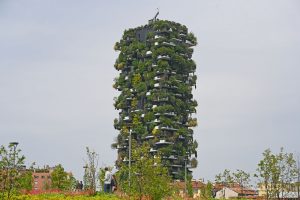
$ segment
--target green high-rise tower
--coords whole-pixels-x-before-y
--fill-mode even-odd
[[[193,132],[192,127],[197,126],[197,120],[191,116],[196,112],[197,101],[193,99],[192,89],[196,84],[197,78],[195,74],[196,66],[195,62],[191,59],[193,51],[192,47],[196,45],[196,37],[191,33],[189,33],[187,27],[178,23],[157,19],[155,18],[146,25],[124,31],[122,39],[115,44],[115,50],[120,52],[115,64],[115,68],[120,72],[119,76],[115,78],[114,88],[121,92],[115,99],[114,107],[119,111],[119,118],[114,120],[114,126],[119,132],[116,143],[112,145],[118,150],[118,154],[117,165],[128,160],[129,142],[128,143],[129,133],[139,146],[144,142],[148,142],[151,147],[149,154],[155,155],[160,152],[164,165],[168,167],[170,175],[175,179],[184,179],[185,172],[192,173],[188,169],[198,163],[194,157],[198,156],[196,150],[198,144],[193,138]]]

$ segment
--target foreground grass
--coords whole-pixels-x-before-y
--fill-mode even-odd
[[[111,194],[101,194],[94,196],[82,196],[84,195],[77,196],[73,196],[61,194],[42,194],[40,195],[21,195],[12,197],[12,200],[120,200],[120,198],[115,195]]]

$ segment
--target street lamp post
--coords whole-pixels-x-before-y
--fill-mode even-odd
[[[299,155],[297,155],[297,187],[298,199],[300,200],[300,164]]]
[[[84,187],[86,190],[87,181],[87,177],[88,179],[87,174],[87,172],[88,166],[86,165],[83,166],[84,170],[84,178],[83,176]]]
[[[10,142],[9,145],[13,147],[13,169],[17,168],[16,167],[16,149],[19,143],[17,142]]]
[[[187,160],[185,157],[185,192],[187,195]]]
[[[131,139],[132,141],[131,134],[132,132],[130,128],[129,133],[129,189],[131,186]]]

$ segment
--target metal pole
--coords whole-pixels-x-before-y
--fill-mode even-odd
[[[297,155],[297,171],[298,175],[297,186],[298,200],[300,200],[300,187],[299,189],[300,185],[300,164],[299,155]]]
[[[20,143],[16,142],[10,142],[10,145],[14,146],[13,147],[13,169],[16,169],[16,151],[17,145]]]
[[[133,131],[129,130],[129,190],[131,186],[131,132]]]
[[[185,192],[187,195],[187,162],[185,158]]]

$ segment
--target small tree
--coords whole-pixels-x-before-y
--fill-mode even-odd
[[[276,196],[277,196],[278,199],[285,196],[285,194],[291,191],[291,185],[293,184],[297,177],[297,166],[296,161],[292,153],[285,153],[283,148],[281,148],[279,153],[280,154],[276,155],[278,162],[278,166],[280,173],[280,182],[279,189]]]
[[[61,164],[60,164],[58,165],[57,165],[51,174],[51,188],[53,189],[66,190],[70,190],[73,188],[74,182],[74,177],[66,172],[65,171]]]
[[[32,185],[33,181],[32,176],[32,172],[30,171],[26,171],[22,172],[20,177],[18,181],[18,185],[19,189],[23,190],[28,191],[32,190]]]
[[[234,172],[232,173],[234,182],[239,184],[239,187],[240,185],[242,191],[241,192],[243,196],[243,194],[244,188],[249,186],[250,180],[250,174],[245,172],[245,171],[238,169],[237,168],[236,172]]]
[[[133,141],[132,156],[132,164],[130,170],[128,164],[123,164],[117,174],[118,178],[118,182],[120,186],[123,191],[137,197],[142,200],[143,195],[147,196],[154,200],[163,198],[170,195],[172,190],[171,185],[171,181],[167,168],[162,166],[161,159],[159,155],[155,156],[149,155],[150,148],[149,144],[144,144],[140,147],[137,147],[136,143],[137,142]],[[131,178],[129,180],[129,170],[131,174]]]
[[[105,169],[104,168],[100,168],[99,171],[98,176],[100,187],[101,188],[103,189],[104,185],[105,173]]]
[[[281,148],[279,154],[273,154],[269,148],[263,152],[263,159],[259,162],[257,170],[259,174],[255,177],[259,177],[261,183],[264,187],[266,191],[266,197],[267,199],[271,198],[275,198],[279,199],[284,196],[284,193],[289,191],[289,189],[297,177],[297,169],[296,162],[293,156],[293,154],[284,152],[283,148]]]
[[[7,149],[3,144],[0,148],[0,190],[2,199],[6,198],[5,197],[6,195],[7,199],[11,198],[12,193],[18,192],[18,182],[21,176],[21,173],[19,173],[20,169],[23,167],[25,158],[23,155],[20,155],[21,150],[17,148],[18,143],[10,143]]]
[[[234,181],[230,170],[226,169],[225,169],[223,173],[220,173],[215,176],[215,182],[217,183],[221,183],[225,185],[226,186],[230,186],[233,182]]]
[[[204,199],[208,200],[213,198],[213,186],[211,182],[208,182],[205,187],[203,187],[200,189],[201,193],[201,198]]]
[[[266,192],[266,198],[268,199],[275,196],[275,186],[278,185],[279,181],[278,170],[276,167],[277,163],[277,160],[275,154],[274,156],[270,149],[268,149],[263,152],[263,159],[259,162],[257,170],[259,174],[256,176],[261,178],[261,185],[262,183],[264,187]]]
[[[187,189],[187,193],[189,197],[193,197],[193,193],[192,180],[192,176],[190,175],[187,176],[187,181],[186,185]]]
[[[90,190],[94,193],[96,192],[96,187],[97,173],[99,156],[95,151],[91,151],[88,147],[86,147],[87,159],[85,167],[84,180],[85,189],[89,189]]]

